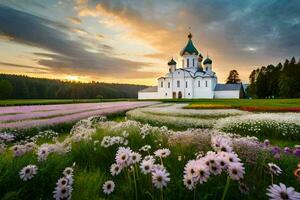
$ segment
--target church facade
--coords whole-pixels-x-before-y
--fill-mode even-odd
[[[198,98],[210,99],[217,98],[242,98],[244,95],[243,84],[218,84],[217,74],[212,70],[212,60],[208,57],[203,60],[203,56],[198,51],[195,47],[192,41],[192,36],[191,32],[188,36],[188,41],[186,45],[180,53],[181,59],[180,67],[179,68],[176,62],[173,58],[168,62],[168,73],[163,77],[158,78],[158,82],[157,86],[150,87],[143,90],[139,91],[138,95],[138,99],[166,99],[185,98],[189,99]]]

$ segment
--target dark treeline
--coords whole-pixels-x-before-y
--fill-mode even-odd
[[[254,98],[300,98],[300,60],[296,61],[294,57],[290,60],[285,60],[284,64],[280,63],[275,66],[271,64],[266,67],[262,65],[262,67],[252,71],[249,77],[250,84],[248,88],[248,95]]]
[[[136,98],[139,90],[140,90],[146,87],[141,85],[123,84],[104,83],[96,82],[86,83],[65,81],[46,79],[37,78],[33,78],[25,76],[14,75],[0,74],[0,99],[71,99],[81,99],[104,98]]]

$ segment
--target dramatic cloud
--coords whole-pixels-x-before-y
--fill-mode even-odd
[[[41,48],[49,52],[41,54],[34,51],[36,56],[41,56],[37,62],[55,72],[87,75],[91,77],[110,77],[117,80],[121,73],[123,78],[139,78],[140,83],[145,79],[153,78],[153,84],[156,78],[164,73],[167,69],[166,63],[173,55],[176,60],[180,60],[179,53],[186,43],[189,26],[194,36],[193,40],[198,49],[205,57],[207,53],[213,60],[213,68],[217,72],[220,82],[224,81],[229,71],[234,68],[238,70],[243,81],[247,81],[249,74],[253,68],[272,63],[276,63],[292,56],[299,56],[300,48],[300,0],[294,0],[285,1],[279,0],[245,0],[241,1],[223,0],[189,0],[185,1],[173,0],[162,1],[158,0],[147,1],[143,0],[84,0],[64,1],[60,4],[47,1],[47,6],[43,5],[49,13],[41,11],[40,0],[28,0],[31,4],[20,3],[12,0],[3,0],[10,7],[0,6],[0,38],[11,41]],[[27,14],[36,9],[40,15]],[[62,10],[59,17],[55,17],[60,8]],[[157,67],[153,68],[153,62]],[[18,8],[16,10],[9,7]],[[53,13],[56,9],[57,13]]]
[[[44,72],[48,70],[42,67],[31,66],[25,65],[16,64],[12,63],[0,62],[0,66],[4,66],[13,67],[22,68],[29,69],[38,70],[40,72]]]
[[[2,34],[10,37],[12,41],[18,42],[48,50],[52,53],[42,55],[45,56],[37,62],[42,65],[49,67],[51,71],[58,73],[84,74],[93,75],[96,73],[100,76],[118,77],[121,73],[124,78],[132,78],[138,75],[142,77],[152,76],[156,73],[145,73],[139,72],[140,67],[150,65],[147,63],[136,62],[108,56],[103,53],[91,52],[87,51],[88,47],[85,43],[70,39],[67,31],[73,31],[87,34],[83,29],[73,29],[63,24],[45,19],[23,12],[8,7],[0,6],[0,30]],[[113,49],[112,48],[104,44],[99,46],[105,51]]]
[[[142,38],[158,50],[158,53],[150,54],[146,54],[145,57],[162,59],[166,59],[173,55],[178,55],[180,48],[182,48],[186,40],[183,36],[188,30],[188,26],[192,27],[196,42],[201,52],[206,56],[207,50],[217,63],[218,71],[229,71],[228,67],[235,67],[244,72],[244,68],[250,69],[255,65],[261,65],[272,62],[277,62],[285,58],[298,55],[300,51],[300,1],[295,0],[287,1],[278,1],[273,0],[269,1],[254,0],[236,1],[223,0],[207,1],[202,0],[180,1],[144,1],[134,0],[130,1],[112,0],[108,1],[94,0],[82,1],[78,6],[78,16],[106,17],[114,26],[125,26],[129,27],[131,36]]]

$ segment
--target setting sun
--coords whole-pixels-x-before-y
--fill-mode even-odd
[[[70,81],[78,81],[79,79],[79,77],[78,76],[74,76],[70,75],[71,76],[67,76],[66,79]]]

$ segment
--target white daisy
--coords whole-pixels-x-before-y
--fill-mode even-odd
[[[190,160],[185,166],[184,171],[185,175],[189,176],[193,176],[191,177],[195,176],[196,171],[196,167],[197,165],[195,160]]]
[[[72,167],[68,167],[64,169],[63,174],[65,176],[70,176],[71,175],[72,177],[74,170]]]
[[[116,175],[120,174],[120,173],[122,169],[123,168],[119,165],[114,163],[114,164],[111,165],[110,171],[112,176],[116,176]]]
[[[143,174],[147,174],[151,172],[153,167],[154,162],[152,161],[154,160],[143,160],[140,165],[140,168]]]
[[[269,186],[267,190],[267,196],[269,196],[270,200],[299,200],[300,198],[300,193],[296,192],[293,187],[287,187],[283,184],[281,183],[278,185],[274,184]]]
[[[228,160],[226,158],[222,157],[217,157],[216,161],[221,168],[222,169],[226,169],[228,166]]]
[[[202,164],[198,164],[196,168],[196,173],[197,177],[196,175],[197,181],[201,184],[207,181],[210,175],[209,169],[206,165]]]
[[[53,197],[57,200],[69,200],[71,199],[71,195],[72,191],[73,190],[71,186],[65,185],[66,186],[59,187],[57,186],[54,191],[54,193],[53,191],[54,195]]]
[[[141,150],[139,151],[145,151],[146,152],[150,150],[151,148],[151,146],[149,145],[145,145],[139,149]]]
[[[214,175],[218,175],[222,173],[222,169],[220,165],[216,162],[212,164],[210,164],[209,169],[210,169],[210,173]]]
[[[101,146],[106,148],[111,146],[112,145],[111,142],[111,138],[109,136],[105,136],[105,138],[104,136],[101,142]]]
[[[281,168],[275,164],[273,163],[268,163],[269,168],[270,172],[276,175],[280,175],[282,172]]]
[[[188,175],[184,175],[183,181],[185,186],[190,190],[193,190],[195,187],[195,181],[194,183],[193,177],[192,177]]]
[[[102,188],[104,193],[107,194],[109,194],[113,192],[115,188],[115,183],[113,181],[109,180],[110,181],[107,181],[104,183]]]
[[[46,146],[42,146],[44,147],[40,147],[37,153],[38,157],[38,161],[42,161],[46,160],[48,155],[49,155],[50,151],[48,147]]]
[[[220,152],[219,154],[222,158],[222,156],[227,159],[228,163],[234,163],[242,161],[239,159],[237,154],[233,152],[230,153],[226,152]]]
[[[238,180],[242,179],[245,172],[245,170],[242,163],[230,163],[228,167],[228,171],[229,175],[230,176],[232,180]]]
[[[26,181],[32,179],[34,176],[35,174],[36,176],[37,172],[38,169],[36,165],[28,165],[22,169],[19,173],[20,177],[23,181]]]
[[[232,147],[228,144],[224,143],[222,143],[220,147],[220,151],[224,152],[228,152],[229,153],[233,151]]]
[[[231,143],[229,139],[224,137],[225,136],[216,135],[218,136],[214,136],[211,138],[212,146],[216,151],[231,152],[232,150]]]
[[[56,185],[59,187],[61,187],[69,185],[69,180],[67,178],[63,177],[64,178],[60,178],[57,182]]]
[[[164,149],[159,149],[154,152],[154,154],[155,156],[164,158],[170,155],[170,153],[171,153],[169,149],[163,148]]]
[[[131,163],[133,164],[137,163],[141,161],[141,154],[140,154],[136,152],[132,152],[130,155]]]
[[[152,182],[157,189],[160,189],[167,186],[167,185],[170,180],[170,176],[169,178],[170,174],[163,168],[163,169],[156,168],[153,172],[152,170]]]
[[[17,157],[22,156],[25,152],[26,154],[26,151],[23,146],[24,145],[15,145],[11,147],[11,151],[12,150],[15,157]]]
[[[146,156],[145,156],[143,160],[147,160],[145,161],[150,160],[152,160],[150,161],[154,163],[155,161],[155,160],[154,156],[150,155]]]
[[[130,160],[130,156],[132,152],[129,147],[125,148],[126,147],[119,147],[118,151],[117,152],[116,157],[115,159],[117,164],[124,166],[128,166]]]

